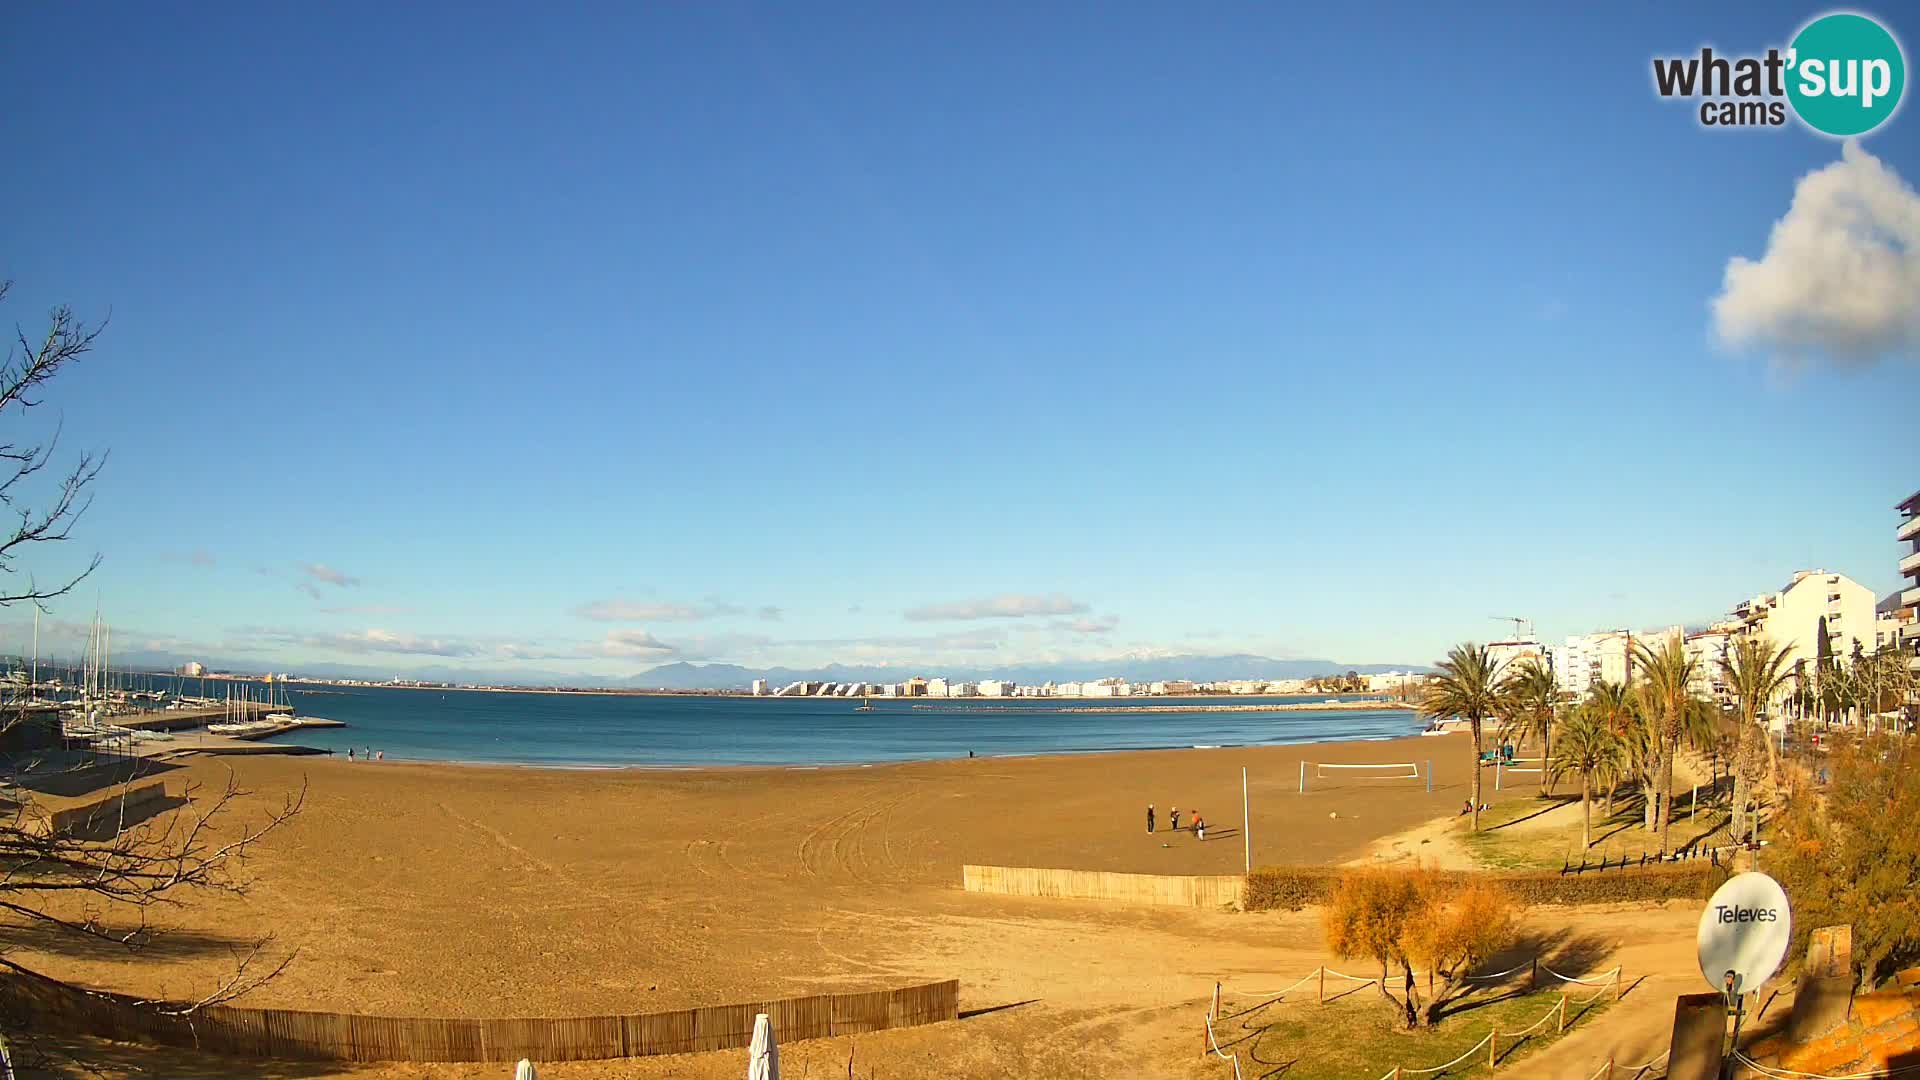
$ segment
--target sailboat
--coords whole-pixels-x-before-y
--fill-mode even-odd
[[[863,712],[874,711],[874,708],[868,698],[863,697],[863,702],[861,706],[857,707],[854,711],[859,712]]]

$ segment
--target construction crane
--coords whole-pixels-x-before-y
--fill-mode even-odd
[[[1492,616],[1497,621],[1509,622],[1513,624],[1513,641],[1531,641],[1535,640],[1534,630],[1532,621],[1523,617],[1505,616]]]

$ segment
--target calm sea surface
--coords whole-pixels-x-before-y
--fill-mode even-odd
[[[1395,709],[1226,712],[1148,712],[1142,706],[1320,702],[1326,696],[1082,701],[964,699],[946,702],[873,699],[873,712],[855,712],[859,699],[575,695],[344,687],[296,688],[292,697],[299,714],[342,720],[350,727],[292,732],[278,740],[337,750],[373,747],[392,759],[501,762],[557,766],[819,765],[963,757],[970,751],[983,756],[1391,738],[1413,734],[1421,726],[1411,711]]]

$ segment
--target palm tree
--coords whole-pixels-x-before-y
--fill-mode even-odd
[[[1607,775],[1604,814],[1610,818],[1613,812],[1613,795],[1620,773],[1628,772],[1635,759],[1629,752],[1635,730],[1638,726],[1631,695],[1623,683],[1611,683],[1603,680],[1592,684],[1587,702],[1583,706],[1594,718],[1606,728],[1621,751],[1621,756]]]
[[[1788,663],[1789,646],[1774,647],[1768,639],[1748,636],[1734,641],[1721,663],[1739,715],[1739,730],[1735,754],[1734,839],[1744,839],[1749,787],[1758,771],[1752,740],[1770,704],[1791,682],[1794,673]],[[1777,781],[1778,769],[1777,750],[1773,739],[1762,737],[1767,751],[1769,781]]]
[[[1605,778],[1616,768],[1623,754],[1623,748],[1598,709],[1581,708],[1560,725],[1560,749],[1550,762],[1550,771],[1556,776],[1571,772],[1580,776],[1583,817],[1583,851],[1592,846],[1591,803],[1593,782],[1596,777]]]
[[[1474,767],[1472,786],[1472,829],[1478,831],[1482,789],[1481,764],[1484,720],[1500,714],[1502,703],[1499,678],[1501,665],[1494,662],[1488,648],[1469,642],[1455,646],[1438,666],[1438,673],[1427,680],[1421,706],[1421,714],[1438,719],[1460,717],[1468,720],[1473,737]]]
[[[1675,757],[1690,717],[1697,713],[1697,699],[1691,687],[1697,664],[1686,652],[1680,636],[1673,633],[1656,650],[1639,643],[1634,646],[1642,672],[1636,691],[1653,728],[1660,797],[1656,826],[1660,839],[1662,857],[1668,854]]]
[[[1538,735],[1542,749],[1541,794],[1549,794],[1553,773],[1547,766],[1551,759],[1551,731],[1560,696],[1558,683],[1550,667],[1538,656],[1527,656],[1519,659],[1512,672],[1500,683],[1503,700],[1503,731],[1524,740]]]

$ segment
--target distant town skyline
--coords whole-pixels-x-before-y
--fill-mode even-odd
[[[96,576],[54,604],[42,634],[71,655],[97,605],[122,652],[289,670],[555,672],[618,680],[677,662],[801,668],[840,664],[981,668],[1194,654],[1431,665],[1453,641],[1496,637],[1507,615],[1533,619],[1542,637],[1709,620],[1804,568],[1827,567],[1885,596],[1899,585],[1893,504],[1914,489],[1909,439],[1920,346],[1908,285],[1920,280],[1920,145],[1911,108],[1856,144],[1797,127],[1713,133],[1651,89],[1647,58],[1698,46],[1764,50],[1804,20],[1803,6],[1591,12],[1551,26],[1495,12],[1236,9],[1194,12],[1122,3],[1100,25],[1049,9],[923,11],[912,20],[696,6],[522,15],[326,6],[185,19],[163,9],[20,11],[1,73],[15,142],[40,148],[0,174],[12,218],[0,272],[16,284],[1,313],[28,333],[54,303],[109,324],[96,353],[46,390],[63,451],[112,450],[73,539],[24,567],[46,582],[104,555]],[[1391,78],[1304,99],[1302,87],[1348,86],[1352,40]],[[10,650],[25,649],[29,611],[0,612]]]

